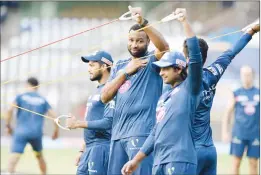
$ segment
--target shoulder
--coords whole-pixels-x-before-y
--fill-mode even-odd
[[[126,59],[122,59],[117,61],[116,64],[113,65],[113,68],[117,70],[121,69],[122,67],[128,63],[131,59],[132,58],[128,58]]]

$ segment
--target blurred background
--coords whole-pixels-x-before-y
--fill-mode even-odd
[[[214,39],[210,38],[220,35],[239,30],[259,18],[260,2],[238,2],[234,1],[204,2],[165,2],[161,1],[145,2],[118,1],[106,2],[99,1],[91,2],[34,2],[0,1],[1,13],[0,19],[1,35],[1,61],[27,51],[87,30],[119,18],[123,14],[128,11],[128,5],[142,7],[144,16],[153,24],[168,15],[178,7],[186,8],[193,29],[197,35],[207,40],[209,44],[208,60],[205,65],[209,65],[224,51],[233,45],[241,37],[242,32]],[[1,126],[4,126],[3,116],[7,108],[7,103],[13,102],[16,95],[23,92],[26,80],[30,75],[38,78],[40,82],[39,92],[46,98],[59,115],[71,113],[79,118],[83,119],[87,100],[89,95],[94,92],[97,84],[90,82],[86,64],[82,63],[80,56],[90,54],[97,50],[103,49],[111,53],[115,61],[129,57],[127,49],[127,41],[128,31],[135,21],[118,21],[87,32],[26,54],[1,62]],[[212,110],[211,124],[215,143],[219,154],[218,167],[218,174],[229,173],[229,166],[230,160],[228,156],[229,145],[221,143],[221,119],[227,104],[228,93],[240,86],[240,76],[239,71],[241,66],[246,64],[251,66],[255,72],[255,85],[259,87],[259,34],[256,34],[247,46],[236,58],[228,68],[217,86],[217,91]],[[47,119],[45,125],[45,133],[44,146],[46,150],[47,165],[50,173],[71,174],[75,172],[74,159],[82,140],[82,130],[67,131],[61,130],[59,139],[53,142],[50,138],[53,128],[52,122]],[[171,21],[160,24],[155,24],[154,27],[159,30],[170,44],[171,49],[180,49],[184,39],[184,34],[179,23],[175,21]],[[10,143],[10,139],[4,131],[4,127],[1,127],[1,170],[6,169],[6,165]],[[22,162],[16,170],[27,173],[39,173],[38,168],[30,165],[37,164],[33,156],[29,151],[21,161],[30,162],[26,167]],[[243,162],[242,172],[248,173],[248,162]],[[155,47],[151,42],[150,51]]]

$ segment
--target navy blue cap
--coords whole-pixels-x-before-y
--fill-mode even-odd
[[[104,51],[97,51],[91,55],[87,56],[83,56],[81,57],[82,61],[88,63],[90,61],[101,61],[108,65],[112,66],[113,64],[113,60],[110,54]]]
[[[173,66],[181,67],[182,69],[186,68],[186,60],[184,56],[181,52],[175,51],[171,51],[173,52],[166,52],[160,60],[153,63],[154,64],[159,67],[162,68],[166,67]]]

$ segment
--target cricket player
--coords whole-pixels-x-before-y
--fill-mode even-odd
[[[240,166],[243,154],[246,148],[246,154],[248,158],[249,162],[249,174],[258,174],[258,160],[260,156],[260,93],[259,95],[260,90],[253,85],[254,72],[252,68],[248,66],[242,66],[240,71],[242,86],[238,89],[234,91],[230,98],[227,99],[229,103],[228,107],[224,116],[223,126],[222,130],[223,140],[229,142],[231,137],[231,142],[230,153],[232,156],[232,174],[239,174]],[[234,123],[232,131],[232,138],[228,129],[229,124],[231,120],[233,111],[234,111]]]
[[[121,174],[121,168],[126,162],[134,157],[144,143],[155,123],[156,105],[162,91],[162,79],[159,74],[159,69],[151,63],[160,59],[164,53],[160,53],[168,50],[169,46],[160,33],[156,31],[153,27],[148,27],[138,31],[137,30],[149,25],[147,20],[141,17],[141,8],[135,8],[129,7],[129,9],[132,13],[132,16],[138,16],[135,20],[139,23],[132,26],[129,31],[128,42],[128,50],[131,56],[131,57],[125,60],[121,60],[117,62],[112,72],[108,82],[105,86],[102,92],[101,97],[102,102],[107,103],[115,97],[116,99],[115,113],[113,117],[112,137],[109,160],[108,175]],[[144,160],[134,174],[141,175],[147,175],[151,174],[152,164],[152,156],[148,156],[146,160]],[[149,52],[147,48],[150,42],[150,39],[156,47],[156,51]]]
[[[96,93],[90,96],[86,106],[85,121],[80,121],[73,117],[66,120],[66,126],[71,129],[84,128],[84,142],[78,156],[76,160],[76,165],[78,165],[77,174],[80,175],[99,175],[106,174],[108,165],[109,153],[111,134],[112,120],[114,108],[115,105],[113,100],[109,103],[107,105],[102,102],[100,94],[102,89],[107,81],[110,74],[111,67],[113,64],[113,60],[110,54],[104,51],[99,51],[89,56],[85,56],[81,57],[83,62],[88,63],[88,69],[90,76],[90,81],[98,81],[99,85],[97,87]]]
[[[235,57],[248,43],[256,32],[259,32],[260,26],[259,24],[255,24],[240,38],[234,46],[226,51],[220,56],[218,57],[216,61],[206,68],[203,69],[203,83],[201,88],[201,92],[200,103],[195,114],[195,120],[192,127],[193,131],[193,136],[197,153],[198,164],[197,170],[197,174],[210,174],[212,175],[216,174],[217,164],[217,156],[216,149],[213,143],[212,136],[212,131],[210,125],[210,112],[215,94],[217,84],[220,79],[228,66]],[[203,65],[207,58],[208,46],[206,41],[202,39],[199,39],[199,43],[203,61]],[[186,43],[185,41],[183,50],[185,55],[188,56],[188,52]]]
[[[28,90],[24,93],[16,96],[15,100],[8,110],[6,118],[6,125],[7,133],[12,136],[11,156],[8,162],[8,173],[14,173],[17,164],[21,156],[24,151],[25,146],[29,143],[34,151],[40,168],[41,174],[46,174],[47,170],[45,160],[43,156],[42,149],[43,151],[42,141],[44,121],[43,117],[25,110],[17,108],[13,105],[30,110],[37,113],[55,118],[56,116],[55,112],[51,108],[51,107],[44,97],[43,97],[37,92],[37,88],[34,87],[39,85],[38,79],[32,77],[27,80],[26,86]],[[15,110],[16,108],[16,125],[14,131],[11,126],[11,120]],[[58,131],[59,131],[58,127],[55,123],[55,129],[51,139],[56,139],[58,136]]]
[[[150,155],[154,149],[154,163],[152,173],[154,175],[158,175],[187,174],[191,175],[196,174],[197,162],[196,152],[192,135],[192,126],[195,114],[196,108],[199,102],[200,89],[202,82],[202,60],[198,40],[191,29],[186,17],[186,10],[177,8],[174,14],[180,16],[178,19],[183,26],[187,38],[186,42],[189,55],[188,69],[189,73],[187,77],[186,60],[182,53],[178,52],[170,52],[165,54],[160,61],[153,63],[157,66],[161,68],[160,74],[165,84],[172,84],[172,90],[169,91],[163,94],[157,104],[157,122],[153,130],[141,149],[135,157],[122,167],[122,174],[131,174],[136,169],[146,156]]]

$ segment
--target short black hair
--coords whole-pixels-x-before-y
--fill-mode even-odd
[[[139,30],[140,31],[145,31],[141,28],[144,28],[142,27],[138,24],[135,24],[132,26],[131,27],[129,30],[129,34],[131,30],[132,32],[132,30],[135,31]],[[148,39],[149,39],[149,36],[145,33]],[[140,30],[141,29],[143,30]]]
[[[202,57],[203,64],[205,64],[207,58],[208,48],[209,48],[207,42],[203,39],[202,38],[198,38],[200,50]],[[185,40],[183,45],[186,49],[187,54],[188,54],[187,43],[186,43],[187,41]]]
[[[131,27],[129,30],[129,32],[133,30],[134,31],[140,30],[142,28],[139,24],[135,24],[132,26]],[[142,29],[141,31],[143,31]]]
[[[38,86],[39,84],[38,80],[36,78],[32,77],[30,77],[29,79],[28,77],[27,83],[31,85],[32,86]]]

